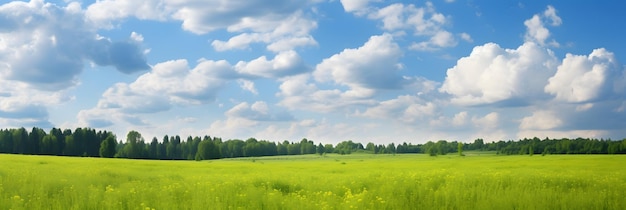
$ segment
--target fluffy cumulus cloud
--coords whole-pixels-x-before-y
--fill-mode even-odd
[[[235,66],[235,70],[241,74],[250,76],[255,77],[274,78],[278,78],[286,76],[289,76],[305,72],[310,71],[310,67],[306,66],[301,57],[294,51],[290,51],[279,52],[272,60],[268,60],[265,56],[262,56],[249,62],[243,61],[238,62]]]
[[[102,0],[90,5],[86,11],[87,16],[92,22],[106,25],[112,25],[117,21],[132,17],[147,20],[165,20],[172,19],[182,21],[182,27],[186,30],[200,34],[205,33],[239,23],[243,17],[250,17],[294,11],[307,2],[282,1],[275,4],[267,4],[262,1],[218,1],[202,2],[190,0],[153,0],[143,1],[121,0]]]
[[[398,136],[411,141],[421,135],[425,140],[446,139],[463,141],[474,138],[496,140],[547,134],[551,137],[602,136],[625,133],[622,128],[626,125],[626,74],[613,53],[603,48],[595,49],[588,55],[567,54],[558,59],[550,48],[560,46],[548,29],[563,24],[556,8],[550,6],[524,21],[523,43],[517,48],[505,48],[493,42],[475,46],[469,54],[448,66],[445,79],[440,83],[418,76],[408,61],[412,55],[430,53],[457,46],[460,42],[473,43],[475,38],[468,33],[452,30],[452,17],[437,10],[431,1],[420,4],[363,0],[341,0],[344,11],[374,23],[382,35],[373,35],[360,46],[312,56],[305,47],[319,45],[312,33],[318,29],[318,18],[335,16],[315,8],[320,1],[296,1],[226,0],[209,1],[183,0],[99,0],[83,9],[79,3],[67,1],[61,6],[39,0],[17,1],[0,5],[0,125],[51,127],[49,109],[75,99],[71,94],[80,87],[80,76],[87,63],[93,66],[107,66],[134,77],[106,88],[94,107],[76,112],[77,123],[65,122],[69,126],[88,126],[97,128],[136,129],[161,135],[163,131],[185,134],[203,135],[207,132],[229,138],[297,139],[305,137],[328,142],[357,138],[375,141],[380,137]],[[127,19],[148,20],[178,24],[190,35],[212,36],[205,45],[215,59],[200,59],[191,65],[186,58],[148,64],[143,35],[124,27]],[[220,101],[217,109],[209,111],[221,117],[175,116],[182,109],[189,113],[206,108],[215,101]],[[219,93],[231,93],[233,87],[256,99],[250,100],[230,95],[230,106]],[[250,60],[225,60],[242,51],[261,54]],[[99,35],[104,31],[109,34],[125,31],[127,38],[118,41]],[[172,118],[163,120],[164,115]]]
[[[218,51],[222,51],[236,49],[243,49],[248,48],[251,43],[266,43],[268,50],[276,52],[291,50],[298,46],[317,45],[317,43],[309,33],[318,26],[316,22],[303,17],[302,12],[296,12],[288,17],[277,15],[254,18],[243,18],[242,21],[227,28],[228,32],[241,33],[226,41],[216,40],[212,42],[212,46]]]
[[[91,126],[100,125],[107,126],[117,122],[123,122],[138,125],[146,124],[138,114],[147,114],[167,111],[177,106],[193,106],[207,104],[215,101],[219,91],[229,84],[237,82],[241,88],[254,94],[258,93],[252,80],[260,78],[277,78],[286,77],[308,70],[296,52],[292,51],[286,51],[276,55],[274,59],[269,60],[264,56],[248,61],[240,61],[235,66],[223,60],[212,60],[200,59],[195,67],[190,68],[187,60],[182,59],[163,62],[153,66],[152,71],[139,76],[133,83],[118,83],[107,89],[103,94],[96,107],[81,111],[78,116],[82,123]],[[267,108],[266,102],[258,102],[251,105],[244,103],[239,105],[227,112],[227,117],[248,120],[268,121],[285,120],[292,117],[285,113],[265,113],[263,107]]]
[[[94,28],[90,27],[85,21],[84,15],[78,3],[71,3],[63,7],[41,1],[34,0],[29,2],[12,2],[0,6],[0,23],[0,51],[0,78],[25,82],[34,88],[45,90],[59,90],[74,86],[78,81],[77,77],[82,71],[85,61],[90,61],[103,66],[113,66],[123,72],[128,73],[148,69],[145,56],[140,43],[132,40],[119,42],[114,42],[108,39],[97,35]]]
[[[226,61],[201,60],[195,68],[189,68],[187,60],[175,60],[161,63],[154,66],[152,71],[139,76],[135,81],[129,84],[125,83],[118,83],[106,90],[95,108],[83,111],[77,116],[84,122],[98,122],[98,124],[109,124],[100,122],[106,122],[114,120],[136,124],[144,124],[133,116],[137,113],[152,113],[166,111],[177,105],[186,106],[184,105],[206,104],[214,101],[218,90],[234,78],[232,66]]]
[[[427,41],[417,43],[413,43],[409,48],[409,49],[421,51],[429,51],[436,50],[442,48],[448,47],[452,47],[457,45],[457,41],[451,33],[447,31],[440,31],[436,33]]]
[[[556,74],[549,79],[549,83],[545,87],[545,91],[555,96],[557,100],[574,103],[580,103],[591,102],[611,98],[624,93],[624,85],[623,67],[617,62],[612,53],[603,48],[594,50],[589,56],[567,54],[561,65],[559,65]]]
[[[85,20],[84,13],[79,3],[73,2],[69,3],[65,6],[60,6],[39,0],[34,0],[27,2],[15,1],[0,5],[0,124],[7,126],[35,126],[47,128],[53,126],[49,119],[48,107],[58,105],[70,101],[74,98],[67,92],[80,83],[79,78],[87,61],[102,66],[112,66],[123,73],[130,73],[149,69],[139,34],[133,33],[127,40],[119,41],[113,41],[97,34],[96,28],[90,26]]]
[[[435,102],[423,100],[417,96],[407,95],[403,95],[397,97],[397,98],[379,102],[378,104],[372,107],[368,108],[363,112],[357,112],[356,116],[373,118],[392,119],[400,121],[404,123],[413,124],[421,120],[429,119],[431,117],[435,116],[437,109]]]
[[[423,7],[418,7],[413,4],[406,4],[396,3],[381,8],[371,7],[367,6],[367,2],[353,2],[349,1],[344,3],[347,12],[353,12],[358,15],[366,13],[368,18],[382,21],[382,29],[397,34],[403,34],[407,32],[411,32],[418,37],[425,37],[426,40],[415,42],[409,46],[409,49],[421,51],[429,51],[456,46],[458,42],[452,33],[444,29],[446,25],[450,24],[450,18],[436,11],[434,5],[430,2],[426,2]],[[461,38],[466,39],[470,35],[464,32]],[[349,10],[346,8],[354,8]]]
[[[373,36],[362,46],[356,49],[347,49],[324,60],[316,66],[314,74],[316,80],[322,82],[332,81],[337,84],[348,86],[354,90],[359,90],[394,89],[401,88],[405,82],[403,78],[397,74],[402,65],[397,62],[402,55],[402,52],[399,47],[393,40],[392,36],[388,34],[384,34],[379,36]],[[370,94],[361,94],[367,96]],[[368,90],[367,93],[372,93]]]
[[[293,1],[287,0],[275,1],[269,4],[265,1],[256,0],[252,1],[241,0],[229,1],[217,1],[203,2],[192,0],[141,1],[125,0],[106,0],[98,1],[87,8],[86,14],[91,22],[102,27],[111,27],[121,20],[130,17],[135,17],[141,19],[165,21],[170,20],[182,21],[182,29],[198,34],[204,34],[214,31],[224,29],[231,33],[237,34],[225,41],[215,40],[211,43],[215,50],[220,51],[236,49],[244,49],[253,43],[266,43],[268,50],[277,52],[294,49],[299,46],[317,45],[317,43],[309,33],[317,27],[317,23],[304,15],[303,10],[317,1]]]
[[[57,105],[67,101],[71,101],[73,97],[67,94],[67,91],[48,92],[31,88],[29,84],[23,82],[0,79],[0,125],[15,127],[30,126],[49,127],[53,124],[49,120],[49,115],[47,107]]]
[[[543,110],[539,110],[532,113],[532,115],[522,118],[519,127],[522,130],[547,130],[556,128],[562,125],[563,121],[558,118],[554,112],[550,111]]]
[[[517,105],[523,105],[530,102],[534,99],[545,97],[544,88],[547,84],[548,78],[554,74],[558,62],[552,51],[544,48],[532,42],[527,42],[516,49],[505,49],[494,43],[489,43],[474,48],[469,56],[459,59],[454,67],[448,69],[446,77],[440,91],[452,95],[452,103],[463,105],[475,105],[498,104],[506,106]]]
[[[431,2],[426,2],[424,7],[418,7],[412,4],[406,5],[398,3],[387,6],[374,11],[368,15],[369,18],[374,19],[381,20],[383,24],[382,28],[391,31],[402,29],[408,29],[413,31],[417,35],[432,35],[442,30],[443,26],[449,22],[448,18],[441,13],[437,12],[434,6]]]
[[[426,93],[436,89],[437,83],[421,77],[409,77],[401,75],[403,67],[399,60],[403,52],[390,34],[385,34],[377,36],[373,36],[359,48],[346,49],[323,60],[317,65],[312,73],[283,78],[280,87],[280,91],[277,96],[283,98],[278,104],[293,110],[302,110],[320,112],[329,112],[340,111],[346,113],[353,113],[357,107],[364,107],[379,106],[378,111],[374,108],[356,115],[367,117],[373,117],[373,112],[382,112],[388,108],[386,103],[379,104],[376,98],[377,94],[385,90],[398,91],[410,90],[415,93]],[[396,109],[404,109],[408,115],[404,121],[413,121],[434,108],[434,104],[424,103],[424,107],[412,106],[406,103],[415,100],[410,97],[399,99],[397,107],[389,111],[388,115],[397,115]],[[391,101],[387,103],[397,103]]]
[[[347,111],[350,107],[364,105],[374,104],[375,102],[372,98],[362,96],[364,94],[369,96],[373,94],[370,89],[360,90],[352,90],[344,91],[337,89],[321,89],[313,82],[308,74],[295,76],[284,78],[279,88],[281,90],[276,95],[282,98],[278,104],[291,110],[303,110],[323,113],[327,113],[339,110]]]
[[[562,19],[556,14],[556,10],[553,6],[548,6],[546,10],[545,10],[543,14],[535,14],[532,18],[525,21],[524,24],[527,28],[527,33],[526,31],[525,37],[526,41],[531,41],[536,42],[542,45],[548,44],[552,46],[559,46],[558,42],[553,40],[548,43],[545,42],[550,36],[550,32],[545,26],[546,22],[547,23],[552,26],[558,26],[562,24]]]

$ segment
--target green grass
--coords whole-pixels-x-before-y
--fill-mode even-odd
[[[626,209],[626,156],[609,155],[551,156],[497,156],[480,153],[461,157],[453,155],[430,157],[426,155],[378,155],[364,154],[319,156],[315,155],[228,159],[198,162],[190,161],[163,161],[8,155],[0,155],[0,209],[352,209]]]

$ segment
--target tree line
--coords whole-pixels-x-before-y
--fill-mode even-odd
[[[154,136],[148,143],[138,131],[130,131],[124,141],[118,139],[111,131],[100,131],[90,128],[78,128],[74,130],[53,128],[47,133],[43,129],[35,127],[29,131],[23,128],[0,129],[0,153],[41,155],[76,156],[94,157],[173,160],[203,160],[225,158],[288,155],[317,154],[323,155],[328,153],[347,154],[358,152],[362,153],[383,154],[424,153],[434,156],[467,151],[494,151],[501,155],[528,154],[626,154],[626,139],[617,141],[600,139],[581,138],[571,139],[542,139],[538,138],[491,142],[485,142],[481,139],[477,139],[470,143],[442,140],[420,144],[403,143],[397,145],[393,143],[385,144],[375,144],[370,142],[365,145],[350,140],[341,142],[336,145],[317,143],[304,138],[300,141],[292,142],[286,140],[282,142],[275,142],[250,138],[244,141],[239,139],[222,140],[221,138],[208,136],[189,136],[184,139],[179,136],[163,136],[160,141]]]

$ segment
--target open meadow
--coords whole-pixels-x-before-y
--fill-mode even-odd
[[[282,156],[251,158],[225,159],[209,161],[167,161],[11,155],[0,154],[0,209],[626,209],[626,156],[614,155],[592,155],[498,156],[478,153],[462,157],[451,155],[432,157],[425,155],[373,155],[369,154]]]

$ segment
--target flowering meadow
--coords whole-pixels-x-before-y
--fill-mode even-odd
[[[251,158],[224,159],[209,161],[172,161],[9,155],[0,155],[0,209],[245,209],[626,209],[626,156],[616,155],[587,155],[501,156],[477,153],[464,156],[447,155],[434,157],[422,154],[414,155],[375,155],[371,154],[282,156]]]

